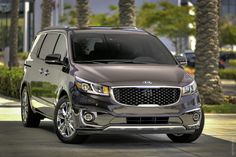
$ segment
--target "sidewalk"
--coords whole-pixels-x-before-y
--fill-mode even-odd
[[[0,96],[0,107],[20,107],[20,103],[19,100],[11,98],[1,95]]]
[[[236,96],[236,89],[235,91],[236,87],[236,81],[232,80],[228,80],[222,79],[221,82],[223,90],[224,95],[231,96]]]
[[[236,142],[236,114],[205,114],[205,126],[203,132],[203,134],[209,135],[217,138],[222,139],[233,142]]]
[[[21,119],[20,103],[19,100],[10,98],[2,95],[0,95],[0,121],[20,121]]]
[[[235,80],[231,80],[221,79],[222,86],[223,85],[236,85],[236,81]]]

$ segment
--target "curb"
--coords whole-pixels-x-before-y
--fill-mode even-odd
[[[0,108],[20,108],[22,106],[18,105],[0,105]]]
[[[221,79],[221,84],[224,85],[236,85],[236,81],[235,80],[231,80]]]
[[[20,107],[20,103],[19,100],[9,97],[5,96],[0,94],[0,108],[7,107],[11,108],[12,107]]]
[[[0,98],[12,101],[19,102],[20,102],[20,99],[13,98],[5,95],[0,94]]]

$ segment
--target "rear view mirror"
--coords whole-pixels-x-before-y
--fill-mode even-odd
[[[175,56],[175,57],[179,64],[183,66],[187,65],[187,61],[186,57],[182,56]]]
[[[61,55],[59,54],[50,54],[48,55],[47,55],[45,59],[45,63],[50,64],[55,64],[62,65],[63,63],[61,60]]]

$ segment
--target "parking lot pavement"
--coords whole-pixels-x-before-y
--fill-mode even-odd
[[[136,135],[138,134],[130,135],[92,135],[83,145],[74,145],[64,144],[59,141],[54,132],[52,121],[42,121],[39,128],[24,128],[20,121],[20,107],[0,107],[0,157],[39,157],[48,156],[52,157],[69,156],[71,157],[76,156],[82,157],[80,156],[91,157],[89,156],[129,157],[133,156],[138,157],[166,157],[170,156],[175,157],[230,157],[236,156],[236,150],[235,146],[236,136],[236,115],[226,115],[206,114],[206,121],[204,133],[196,142],[189,144],[177,144],[172,142],[164,135]]]
[[[96,135],[92,136],[82,145],[77,144],[73,145],[69,144],[64,144],[59,141],[54,132],[52,122],[47,121],[42,122],[39,128],[24,128],[19,121],[0,121],[0,156],[3,157],[41,157],[45,156],[56,157],[63,157],[67,156],[74,157],[74,156],[85,157],[99,156],[106,157],[154,157],[210,157],[228,157],[235,156],[235,151],[234,146],[231,142],[219,139],[207,135],[203,135],[196,142],[188,144],[177,144],[172,142],[164,135]]]

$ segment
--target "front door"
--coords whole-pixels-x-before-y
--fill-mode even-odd
[[[32,102],[33,106],[37,108],[40,112],[42,112],[47,115],[47,116],[52,117],[52,109],[54,106],[52,101],[56,96],[55,91],[56,93],[57,88],[57,84],[55,80],[57,80],[57,78],[53,78],[52,74],[53,70],[51,70],[51,66],[50,65],[45,63],[45,58],[48,54],[52,54],[55,48],[56,43],[58,39],[59,35],[58,33],[47,33],[41,48],[38,55],[37,56],[38,63],[37,68],[39,69],[35,69],[37,74],[35,81],[31,83],[32,85],[32,90],[31,88],[32,94],[32,98],[36,98]]]

